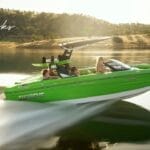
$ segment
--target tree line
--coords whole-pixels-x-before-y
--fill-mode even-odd
[[[17,10],[3,9],[1,7],[0,12],[0,40],[19,41],[27,41],[36,40],[49,39],[66,37],[87,36],[96,36],[117,35],[122,35],[127,34],[125,35],[134,34],[149,34],[150,36],[150,25],[141,24],[137,23],[127,24],[113,24],[106,21],[95,18],[90,16],[86,16],[81,14],[72,14],[72,15],[64,13],[65,14],[45,13],[46,12],[39,13],[28,11],[21,11]],[[9,25],[11,29],[9,31],[8,29]]]

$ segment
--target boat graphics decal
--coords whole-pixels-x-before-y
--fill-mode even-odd
[[[19,96],[19,100],[25,100],[36,97],[42,97],[44,94],[44,92],[38,92],[36,93],[32,93],[27,95],[23,95]]]

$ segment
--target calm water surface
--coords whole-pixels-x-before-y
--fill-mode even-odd
[[[56,141],[57,137],[61,136],[63,142],[60,142],[60,147],[66,149],[65,145],[71,142],[73,146],[80,145],[80,149],[84,149],[91,141],[98,141],[101,149],[120,150],[126,150],[124,149],[133,150],[133,149],[140,150],[150,150],[150,106],[149,102],[150,96],[150,92],[131,99],[124,101],[117,102],[110,106],[110,103],[104,105],[100,104],[101,105],[96,104],[76,107],[68,105],[55,106],[39,104],[11,102],[8,103],[0,101],[0,116],[1,120],[0,125],[0,138],[4,140],[0,140],[0,147],[4,145],[3,149],[17,150],[18,149],[36,149],[40,147],[51,147]],[[22,50],[18,49],[4,49],[0,49],[0,87],[11,85],[16,81],[26,77],[36,72],[40,71],[40,68],[34,68],[31,63],[40,63],[42,56],[50,57],[53,54],[56,58],[58,54],[63,53],[63,50],[44,50],[26,49]],[[105,59],[114,58],[131,65],[142,63],[150,63],[150,49],[144,50],[140,50],[136,49],[132,50],[116,50],[100,49],[98,44],[95,44],[78,50],[74,50],[71,59],[71,64],[80,68],[91,67],[95,66],[97,57],[101,56],[105,58]],[[136,105],[129,103],[130,102],[136,103]],[[2,88],[0,88],[0,89],[2,93]]]
[[[71,64],[76,66],[80,68],[86,67],[95,66],[96,60],[98,56],[102,56],[106,59],[112,58],[117,59],[129,64],[150,63],[150,49],[139,50],[137,49],[127,50],[129,49],[123,50],[112,50],[108,49],[102,50],[104,49],[99,49],[98,44],[96,44],[91,46],[76,50],[73,51],[73,54],[71,58]],[[63,53],[63,50],[51,50],[53,49],[47,50],[43,50],[37,49],[39,50],[34,49],[29,50],[29,49],[24,50],[16,49],[0,49],[0,72],[3,73],[7,73],[13,72],[24,73],[33,74],[31,73],[40,69],[38,67],[38,69],[33,67],[31,63],[41,63],[41,60],[42,56],[51,57],[49,56],[54,55],[56,58],[59,54]]]

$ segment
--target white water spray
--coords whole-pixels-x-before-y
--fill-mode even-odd
[[[9,145],[11,145],[11,149],[12,150],[14,145],[14,149],[20,145],[21,147],[22,145],[26,146],[22,143],[26,143],[31,144],[31,140],[34,144],[34,140],[36,140],[42,138],[46,136],[51,136],[57,132],[78,122],[83,119],[90,117],[95,114],[102,112],[115,101],[111,101],[100,103],[79,105],[71,104],[51,104],[53,105],[47,104],[30,103],[22,102],[12,102],[8,101],[6,102],[2,102],[0,106],[0,116],[1,120],[0,125],[0,147],[10,147]]]

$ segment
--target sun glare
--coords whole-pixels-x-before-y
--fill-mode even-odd
[[[71,1],[65,0],[30,0],[29,2],[25,1],[15,0],[0,0],[0,7],[3,8],[17,9],[22,10],[26,10],[42,12],[64,13],[76,13],[81,14],[88,15],[101,19],[114,23],[122,23],[139,22],[149,24],[150,22],[149,16],[150,12],[150,1],[148,0],[85,0],[75,0]]]

